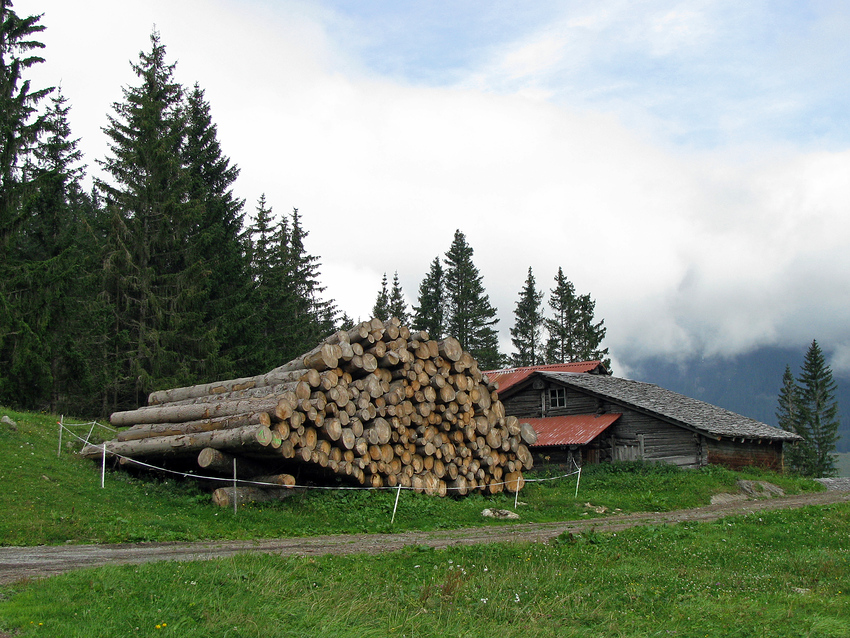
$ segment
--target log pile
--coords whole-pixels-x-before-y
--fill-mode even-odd
[[[455,339],[431,340],[426,332],[413,332],[394,319],[384,322],[374,319],[330,336],[313,350],[263,375],[151,393],[147,407],[111,415],[113,426],[131,426],[103,446],[86,446],[80,454],[95,459],[120,455],[122,462],[171,458],[197,459],[198,466],[209,472],[238,476],[277,486],[271,492],[284,493],[300,469],[344,477],[356,484],[374,487],[403,487],[433,495],[464,495],[476,490],[490,494],[523,488],[523,471],[533,465],[528,446],[537,438],[533,430],[505,413],[494,384],[481,372],[472,356]],[[222,495],[223,499],[244,498],[240,494]]]

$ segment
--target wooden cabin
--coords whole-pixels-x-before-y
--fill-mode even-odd
[[[721,464],[735,469],[747,466],[757,466],[778,470],[783,469],[783,444],[801,440],[799,436],[701,401],[646,383],[609,376],[599,362],[585,362],[582,370],[566,371],[546,366],[487,372],[489,377],[499,381],[499,394],[507,415],[516,416],[532,425],[538,433],[538,441],[531,449],[540,465],[551,464],[566,465],[615,461],[641,460],[670,463],[684,467],[698,467],[710,464]]]

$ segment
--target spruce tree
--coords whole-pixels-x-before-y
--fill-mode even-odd
[[[272,210],[263,193],[257,202],[254,220],[248,230],[250,241],[250,271],[252,275],[252,287],[249,298],[252,330],[247,340],[251,346],[247,355],[247,367],[253,373],[263,372],[282,364],[284,345],[275,342],[287,328],[281,321],[286,315],[282,314],[281,306],[287,306],[292,291],[283,290],[287,283],[281,276],[284,257],[281,252],[288,253],[288,230],[286,218],[282,219],[279,225],[274,222]]]
[[[25,368],[14,375],[21,386],[20,397],[28,396],[27,406],[56,411],[73,409],[91,412],[98,382],[97,345],[103,335],[104,308],[99,297],[99,245],[93,231],[92,202],[81,186],[84,172],[77,140],[71,138],[67,101],[60,91],[52,97],[44,118],[48,131],[34,153],[32,171],[37,188],[27,204],[27,220],[20,230],[17,246],[23,278],[19,287],[22,312],[38,347],[28,354]],[[35,376],[40,375],[45,386],[41,387]]]
[[[243,228],[244,218],[244,201],[233,196],[232,187],[240,172],[223,153],[218,140],[217,127],[212,121],[210,107],[201,88],[196,83],[186,99],[186,138],[183,153],[183,160],[187,172],[189,200],[195,204],[190,210],[198,215],[191,223],[191,234],[187,237],[186,246],[190,263],[196,264],[201,275],[200,286],[195,301],[200,313],[200,327],[213,341],[209,346],[210,355],[205,362],[204,378],[224,378],[228,376],[237,376],[249,345],[245,339],[251,332],[247,324],[249,320],[248,297],[251,287],[250,272]]]
[[[554,315],[544,321],[549,335],[546,346],[546,363],[564,363],[591,360],[601,360],[610,373],[611,364],[608,349],[599,347],[606,333],[603,320],[596,322],[594,317],[595,305],[589,294],[577,295],[574,286],[563,273],[563,269],[559,267],[555,280],[555,287],[550,292],[549,305]]]
[[[319,257],[309,254],[303,242],[309,234],[303,227],[298,209],[294,208],[291,217],[291,229],[289,258],[287,267],[292,287],[296,294],[296,313],[294,317],[295,325],[299,328],[293,339],[293,356],[311,349],[323,338],[339,328],[339,313],[335,301],[322,298],[325,288],[321,283],[320,266]]]
[[[99,162],[112,180],[97,180],[113,222],[109,252],[104,268],[108,276],[106,289],[114,309],[114,408],[143,404],[149,391],[158,388],[194,383],[198,365],[210,353],[211,343],[201,332],[190,329],[199,319],[197,299],[201,293],[202,274],[195,264],[189,262],[184,240],[193,234],[198,205],[189,198],[189,176],[182,163],[185,129],[182,87],[173,80],[174,64],[166,64],[166,51],[157,32],[151,34],[151,51],[140,53],[139,63],[131,65],[140,82],[138,86],[123,89],[124,101],[113,104],[115,115],[108,115],[107,133],[111,155]]]
[[[45,46],[36,37],[45,27],[39,23],[41,16],[20,17],[13,11],[11,0],[0,0],[0,404],[29,404],[44,393],[50,382],[49,364],[40,352],[40,327],[32,325],[23,297],[36,283],[27,273],[20,252],[21,231],[33,214],[30,199],[35,195],[37,178],[32,171],[33,152],[39,142],[39,137],[47,128],[46,116],[37,112],[39,102],[51,92],[50,88],[32,90],[26,71],[45,60],[34,53]],[[22,385],[33,382],[38,386],[27,390],[27,397],[21,397]]]
[[[445,257],[446,323],[446,334],[457,339],[463,348],[468,351],[478,362],[481,369],[492,369],[502,366],[503,360],[498,348],[498,334],[494,327],[497,323],[496,310],[491,304],[483,286],[483,279],[472,260],[473,250],[460,230],[456,230],[453,242]]]
[[[512,342],[516,351],[511,360],[512,365],[520,367],[537,365],[543,362],[541,350],[541,331],[544,320],[542,312],[542,300],[544,295],[542,291],[538,292],[531,267],[529,267],[527,278],[519,299],[516,303],[515,316],[515,325],[511,330]]]
[[[5,259],[10,240],[26,219],[26,211],[23,204],[33,190],[32,177],[27,170],[26,164],[46,127],[46,116],[37,112],[39,102],[51,92],[52,88],[31,90],[30,81],[23,73],[45,59],[33,53],[37,50],[44,48],[44,44],[35,38],[46,28],[39,23],[41,16],[19,17],[13,10],[11,0],[0,0],[0,266]]]
[[[445,332],[444,322],[446,301],[444,278],[444,272],[440,258],[436,256],[431,264],[430,269],[420,284],[418,300],[419,305],[413,307],[412,327],[416,330],[422,330],[427,331],[432,339],[442,339]]]
[[[386,321],[390,316],[390,311],[389,307],[390,303],[389,296],[387,274],[383,273],[380,292],[379,291],[372,309],[372,317]]]
[[[807,460],[810,464],[806,474],[817,477],[831,476],[835,474],[835,453],[839,427],[838,406],[835,396],[836,386],[832,373],[816,340],[813,340],[806,354],[798,381],[799,419],[801,436],[804,430],[808,435],[805,445],[808,449]]]
[[[555,288],[550,291],[549,303],[553,316],[544,321],[549,335],[546,346],[546,363],[565,363],[574,361],[578,338],[576,325],[578,321],[578,301],[576,297],[574,285],[564,275],[563,270],[559,267],[555,280]]]
[[[800,474],[808,474],[808,468],[812,466],[811,447],[807,444],[811,436],[800,419],[799,401],[799,389],[791,371],[790,365],[786,365],[778,400],[778,404],[776,414],[778,425],[781,429],[798,434],[803,437],[804,441],[797,443],[789,443],[784,447],[785,467]]]
[[[399,279],[397,270],[394,274],[392,285],[389,297],[389,302],[388,307],[390,316],[398,319],[402,325],[407,325],[409,321],[409,315]]]
[[[596,303],[589,294],[579,295],[578,301],[579,313],[578,334],[576,360],[600,360],[609,372],[611,372],[611,361],[609,357],[609,349],[600,347],[608,329],[604,327],[604,319],[595,320],[595,307]]]

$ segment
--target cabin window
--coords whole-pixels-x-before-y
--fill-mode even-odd
[[[549,388],[549,398],[550,408],[561,408],[566,407],[566,389],[562,387]]]

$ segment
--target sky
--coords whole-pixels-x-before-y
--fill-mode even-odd
[[[510,354],[514,310],[530,266],[539,288],[549,293],[559,266],[578,291],[594,297],[617,373],[625,376],[643,358],[730,357],[763,346],[804,347],[817,338],[837,375],[850,378],[850,79],[850,6],[843,2],[688,0],[522,2],[318,0],[138,0],[127,4],[106,0],[14,0],[18,15],[42,14],[45,63],[31,74],[34,86],[60,85],[71,106],[70,121],[92,175],[109,150],[102,130],[123,88],[139,84],[130,67],[149,46],[152,29],[159,32],[180,83],[205,89],[224,153],[242,170],[234,189],[251,216],[262,193],[278,216],[297,208],[309,233],[306,249],[320,258],[325,294],[353,319],[369,319],[383,273],[396,273],[411,305],[433,259],[449,250],[456,229],[465,234],[491,302],[498,310],[502,349]]]

